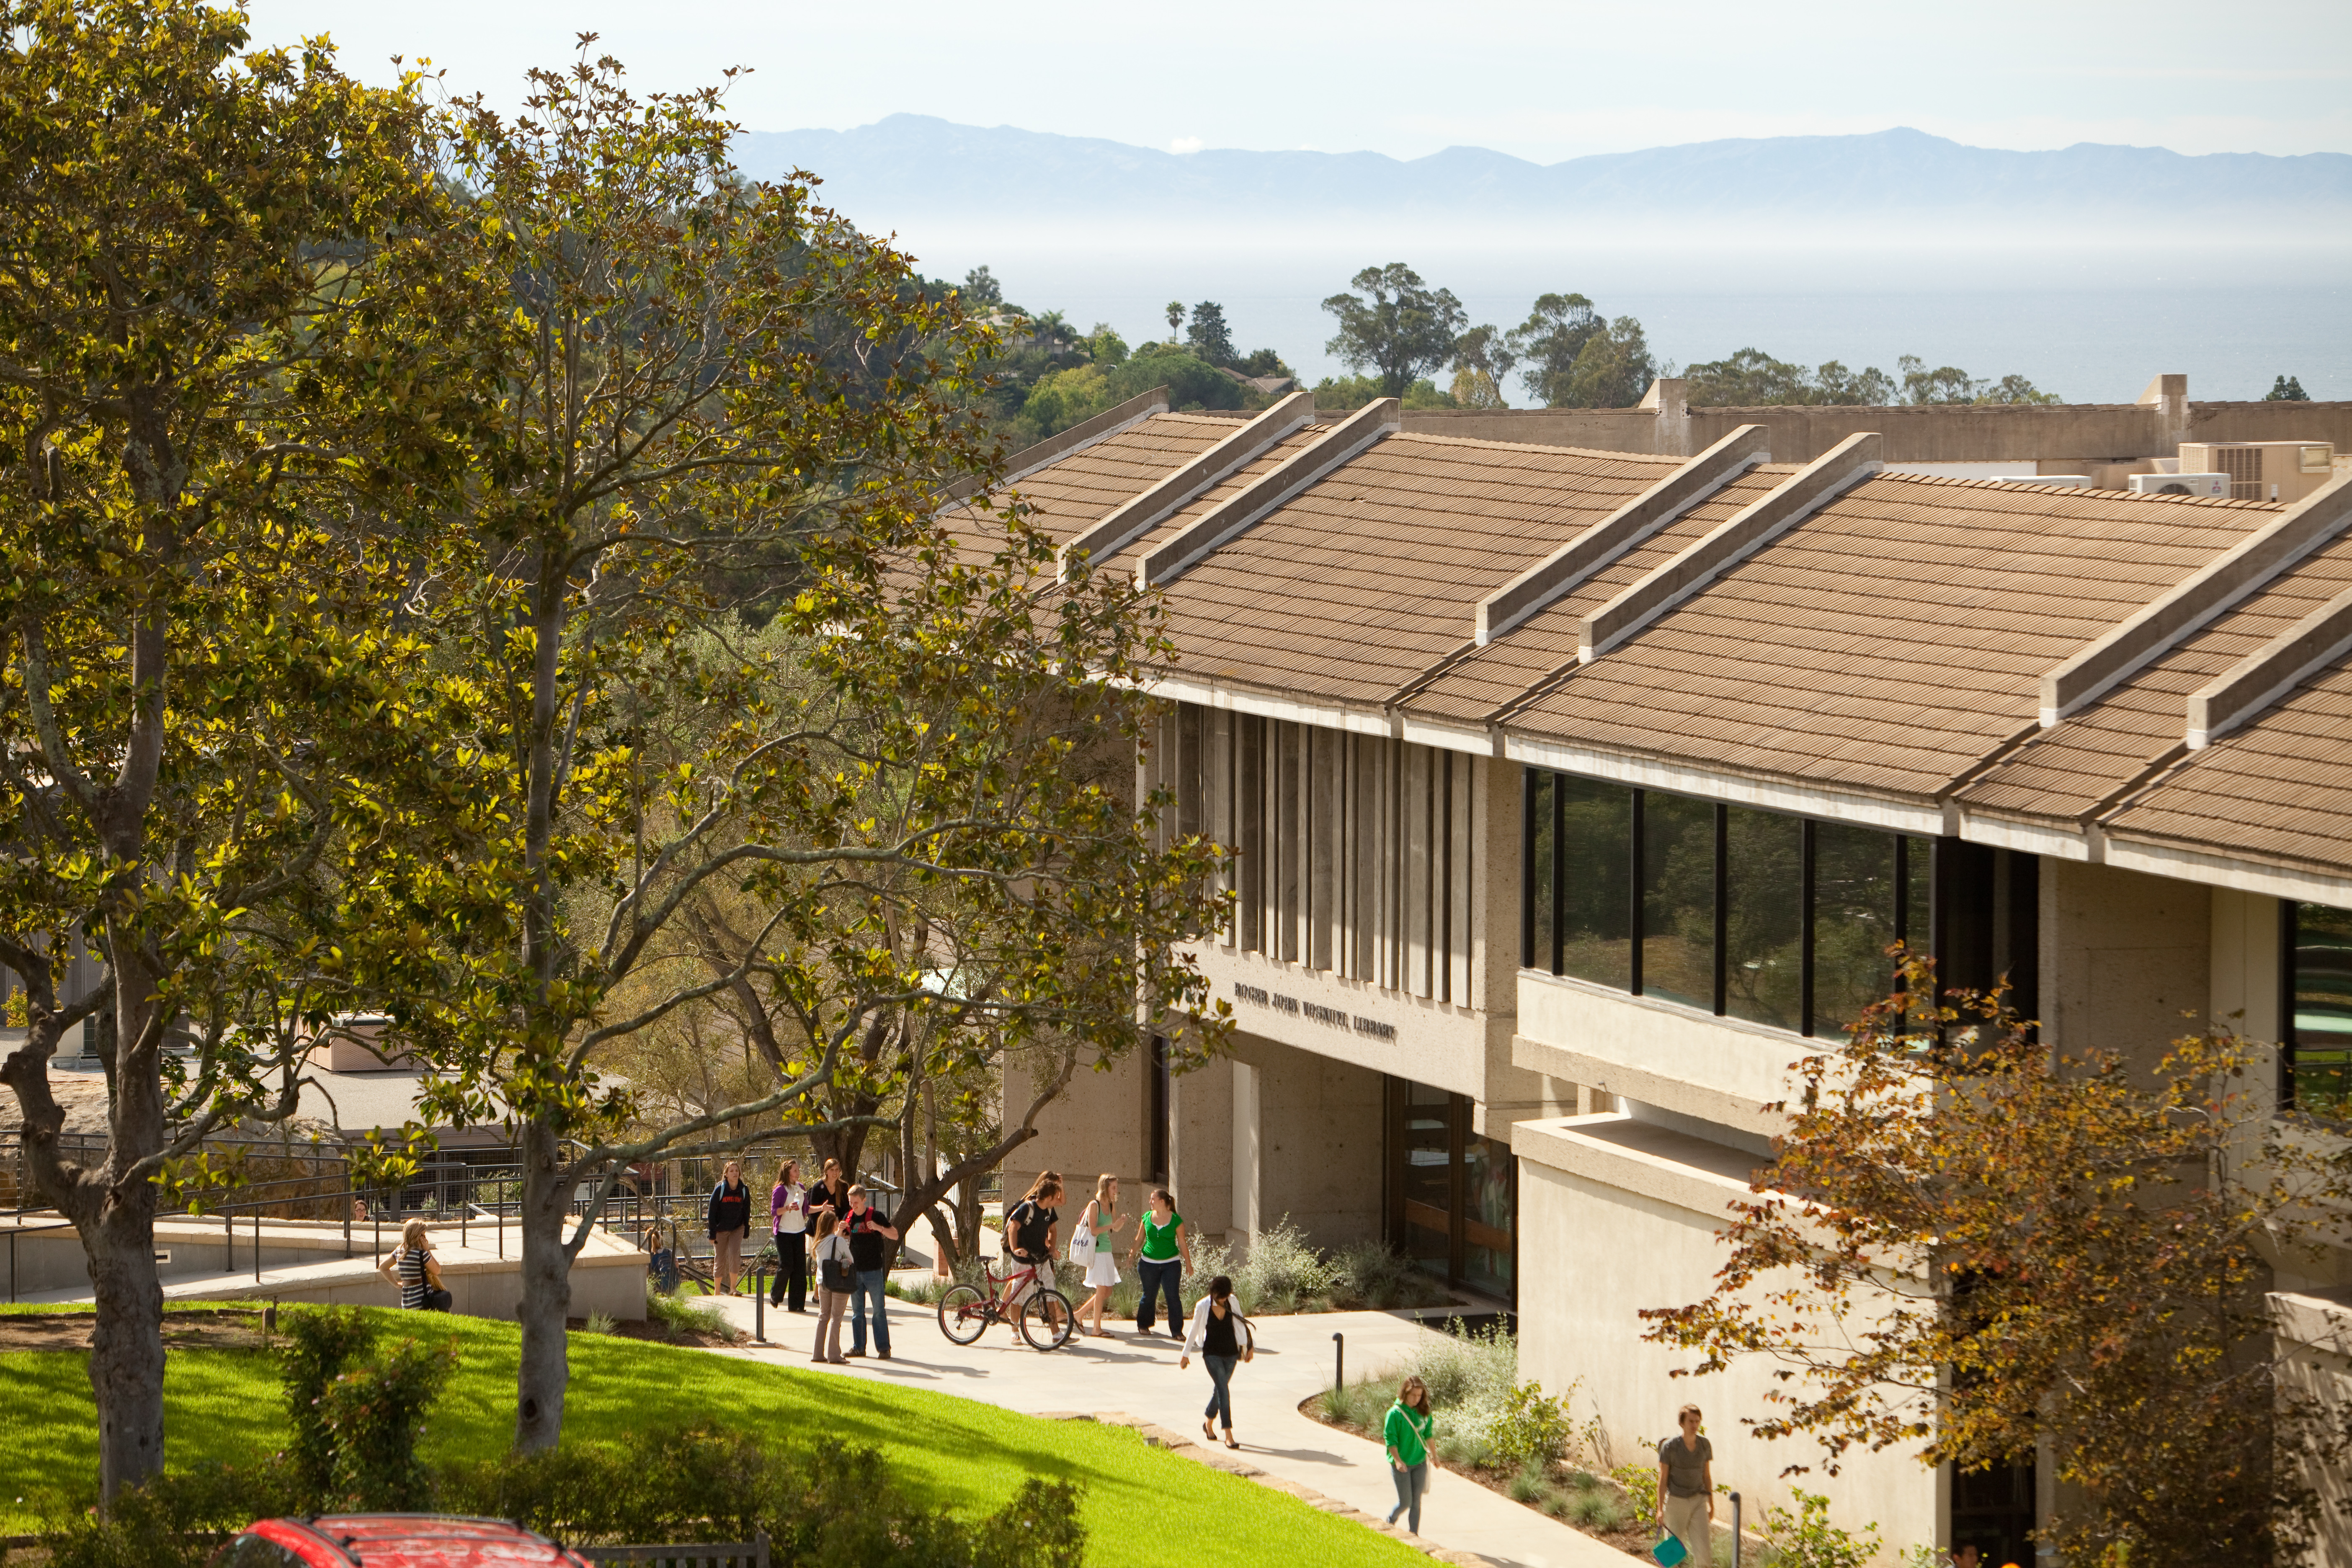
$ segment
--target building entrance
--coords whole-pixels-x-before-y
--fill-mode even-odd
[[[1470,1098],[1391,1077],[1386,1080],[1386,1237],[1420,1268],[1445,1281],[1516,1303],[1516,1171],[1508,1144],[1472,1131],[1474,1105]]]
[[[1972,1470],[1955,1470],[1952,1477],[1950,1539],[1955,1549],[1967,1544],[1978,1545],[1984,1564],[2028,1563],[2034,1561],[2032,1533],[2036,1522],[2036,1466],[2032,1458],[2020,1462]]]

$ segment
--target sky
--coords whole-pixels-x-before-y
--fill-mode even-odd
[[[1769,5],[1688,0],[1669,6],[1580,3],[1198,0],[1177,8],[1008,0],[989,6],[904,0],[889,5],[508,0],[254,0],[253,32],[264,43],[328,32],[355,73],[382,79],[393,55],[430,58],[454,89],[511,104],[528,67],[565,62],[584,30],[627,64],[640,89],[692,88],[748,66],[729,96],[731,113],[751,130],[851,129],[899,110],[1164,148],[1367,150],[1411,159],[1455,144],[1487,147],[1538,162],[1719,138],[1864,132],[1904,124],[1979,146],[2030,150],[2095,142],[2165,146],[2178,152],[2352,153],[2352,5],[2341,0],[1843,0]]]

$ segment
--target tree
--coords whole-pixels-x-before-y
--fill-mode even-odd
[[[2282,374],[2275,379],[2273,387],[2264,397],[2264,401],[2310,401],[2300,384],[2299,378]]]
[[[1529,392],[1549,407],[1571,405],[1570,384],[1576,363],[1589,342],[1607,326],[1588,298],[1579,293],[1547,293],[1538,298],[1528,320],[1507,334],[1507,346],[1517,362],[1525,366],[1523,375]]]
[[[1174,346],[1179,341],[1179,335],[1185,314],[1185,309],[1181,300],[1170,300],[1164,308],[1171,331],[1170,343]]]
[[[1989,384],[1981,384],[1974,403],[1984,405],[2052,405],[2061,404],[2063,400],[2054,394],[2042,392],[2025,376],[2012,373]]]
[[[1187,344],[1194,357],[1213,366],[1229,366],[1238,357],[1221,306],[1214,301],[1202,301],[1192,308],[1186,337]]]
[[[1903,355],[1897,361],[1905,403],[1915,405],[1951,405],[1974,403],[1984,384],[1972,380],[1966,372],[1951,365],[1930,370],[1917,355]]]
[[[1416,379],[1448,363],[1454,357],[1455,338],[1467,320],[1461,304],[1449,289],[1430,289],[1418,274],[1402,262],[1362,269],[1349,282],[1354,292],[1337,294],[1322,301],[1322,308],[1338,319],[1339,330],[1325,347],[1352,369],[1376,375],[1385,396],[1402,397]]]
[[[1575,407],[1630,407],[1639,403],[1656,376],[1657,367],[1648,350],[1640,321],[1629,316],[1621,316],[1592,334],[1584,344],[1569,376],[1564,402]]]
[[[1854,373],[1838,361],[1826,362],[1811,373],[1800,365],[1779,361],[1753,347],[1742,349],[1724,360],[1690,364],[1685,371],[1687,402],[1697,406],[1755,406],[1784,405],[1876,405],[1891,401],[1895,391],[1893,381],[1874,366]]]
[[[1893,379],[1874,365],[1857,373],[1849,371],[1840,361],[1829,361],[1820,365],[1815,373],[1816,402],[1831,405],[1882,406],[1893,404],[1897,389]]]
[[[443,262],[447,223],[415,76],[380,91],[341,77],[326,42],[247,55],[242,16],[183,0],[29,0],[0,5],[0,130],[15,170],[0,198],[0,487],[11,524],[0,532],[0,962],[25,982],[29,1035],[0,1068],[21,1109],[33,1184],[76,1226],[97,1305],[91,1357],[103,1495],[157,1473],[163,1460],[162,1308],[152,1226],[163,1182],[219,1128],[291,1114],[308,1033],[352,1001],[349,967],[369,937],[349,924],[339,881],[362,861],[399,858],[403,807],[384,787],[415,744],[408,684],[423,652],[404,625],[408,596],[437,566],[425,527],[442,514],[473,423],[463,318],[492,297]],[[77,1023],[107,1071],[107,1145],[95,1163],[67,1155],[47,1064]],[[100,961],[99,989],[68,1005],[54,963],[78,939]]]
[[[811,203],[806,179],[755,185],[738,178],[716,89],[637,100],[587,37],[575,69],[533,72],[526,113],[509,121],[478,101],[462,107],[451,159],[472,194],[474,230],[517,285],[499,367],[500,434],[483,449],[471,517],[482,559],[436,607],[450,692],[471,706],[445,758],[474,804],[450,834],[462,870],[431,891],[445,978],[406,1022],[457,1068],[433,1090],[434,1113],[449,1121],[510,1120],[522,1162],[517,1446],[530,1452],[558,1440],[564,1407],[570,1264],[631,1163],[734,1147],[847,1079],[888,1071],[893,1040],[939,1014],[1018,1037],[1046,1016],[1113,1047],[1160,1011],[1205,1005],[1197,973],[1168,960],[1162,928],[1192,921],[1209,850],[1157,848],[1130,794],[1071,787],[1059,744],[1021,745],[1035,712],[1084,713],[1087,735],[1114,744],[1138,723],[1131,672],[1165,651],[1130,581],[1062,574],[1050,540],[1007,505],[955,536],[938,515],[939,491],[1002,460],[967,412],[994,333],[911,281],[907,258]],[[797,1028],[757,1045],[776,1069],[759,1093],[644,1128],[633,1097],[597,1068],[617,1044],[746,984],[773,999]],[[698,919],[748,910],[722,973],[691,964]],[[988,961],[1008,978],[986,997],[963,994],[956,977]],[[1119,952],[1095,965],[1067,961],[1074,932]]]
[[[1500,408],[1508,406],[1501,390],[1517,361],[1504,334],[1492,325],[1482,325],[1464,332],[1456,342],[1452,395],[1459,406],[1479,408]]]
[[[2221,1032],[2178,1040],[2152,1072],[2107,1052],[2053,1053],[2001,993],[1936,994],[1932,965],[1912,959],[1898,970],[1899,993],[1866,1012],[1843,1051],[1806,1057],[1777,1161],[1724,1235],[1730,1257],[1706,1300],[1648,1312],[1651,1339],[1703,1352],[1702,1374],[1759,1353],[1780,1363],[1778,1412],[1748,1423],[1762,1436],[1814,1435],[1833,1474],[1843,1453],[1916,1445],[1921,1462],[1982,1468],[2046,1447],[2062,1486],[2048,1541],[2064,1559],[2167,1565],[2290,1558],[2316,1506],[2298,1468],[2351,1438],[2282,1376],[2263,1293],[2272,1259],[2314,1253],[2351,1187],[2343,1166],[2276,1122],[2258,1052]]]
[[[982,314],[1001,308],[1004,302],[1002,286],[985,265],[970,269],[961,289],[966,308],[975,314]]]

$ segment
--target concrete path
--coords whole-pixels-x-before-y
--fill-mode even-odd
[[[815,1317],[770,1310],[765,1318],[770,1344],[712,1352],[955,1394],[1027,1414],[1121,1412],[1198,1438],[1210,1384],[1196,1357],[1189,1371],[1177,1367],[1180,1342],[1160,1333],[1145,1339],[1127,1321],[1105,1340],[1077,1337],[1057,1352],[1030,1351],[1008,1327],[991,1328],[974,1346],[957,1347],[941,1333],[932,1310],[891,1303],[894,1359],[814,1369],[808,1360]],[[1309,1419],[1297,1406],[1332,1380],[1335,1331],[1345,1334],[1348,1373],[1352,1381],[1402,1363],[1417,1338],[1436,1332],[1409,1320],[1377,1311],[1257,1318],[1257,1356],[1233,1379],[1240,1459],[1380,1518],[1396,1502],[1383,1453],[1375,1444]],[[1627,1554],[1466,1479],[1433,1469],[1423,1507],[1423,1542],[1525,1568],[1627,1568]],[[715,1302],[747,1333],[753,1327],[752,1303],[747,1296]]]

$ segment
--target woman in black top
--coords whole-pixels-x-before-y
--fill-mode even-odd
[[[715,1249],[714,1274],[717,1294],[735,1295],[741,1270],[742,1250],[751,1217],[751,1194],[737,1162],[731,1160],[726,1163],[722,1178],[710,1195],[708,1215],[709,1233]]]
[[[822,1179],[808,1188],[806,1200],[810,1223],[814,1226],[817,1213],[829,1209],[835,1215],[836,1222],[845,1221],[849,1214],[848,1184],[836,1159],[827,1158],[824,1163]]]
[[[1208,1293],[1197,1303],[1179,1368],[1188,1367],[1192,1353],[1198,1352],[1212,1378],[1213,1393],[1202,1420],[1204,1436],[1215,1441],[1212,1423],[1222,1417],[1224,1445],[1231,1449],[1240,1447],[1234,1435],[1230,1380],[1237,1365],[1254,1359],[1254,1340],[1249,1324],[1234,1300],[1231,1278],[1220,1275],[1211,1281]]]

